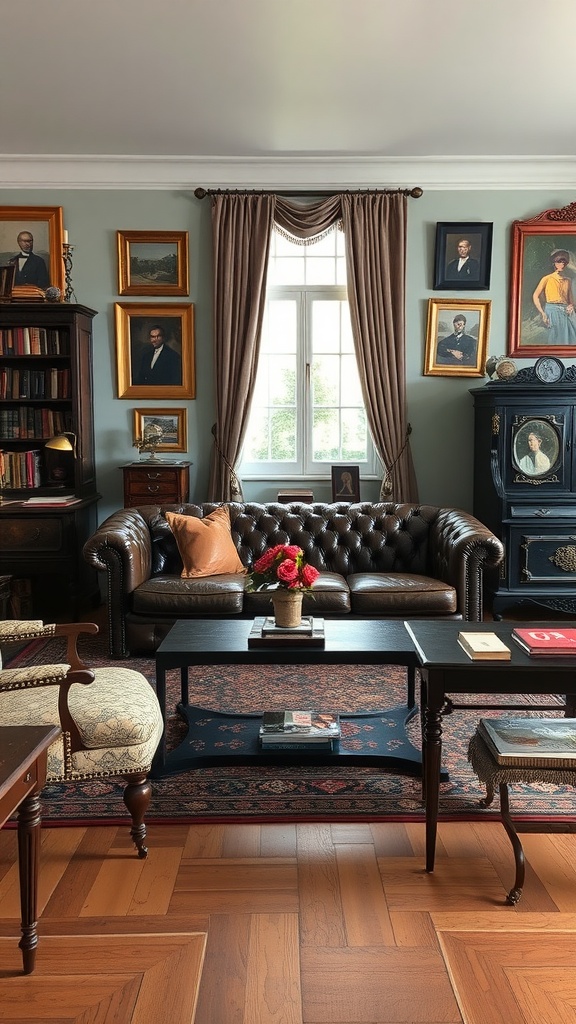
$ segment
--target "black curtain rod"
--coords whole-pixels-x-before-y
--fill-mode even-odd
[[[203,199],[207,196],[218,195],[248,194],[253,195],[272,195],[276,194],[285,197],[328,197],[341,194],[400,194],[417,199],[423,195],[423,190],[420,186],[409,189],[361,189],[353,190],[349,189],[325,190],[292,190],[274,189],[270,190],[224,189],[206,189],[199,187],[193,191],[196,198]]]

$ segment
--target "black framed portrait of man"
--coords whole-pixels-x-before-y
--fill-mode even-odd
[[[443,222],[436,225],[436,235],[434,277],[434,289],[468,290],[472,291],[488,289],[490,284],[492,237],[493,223],[475,223]]]

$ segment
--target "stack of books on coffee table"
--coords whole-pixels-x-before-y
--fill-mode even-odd
[[[333,750],[341,735],[339,714],[310,711],[265,711],[259,731],[259,738],[262,749],[271,750],[307,750],[311,752],[329,751]]]
[[[325,644],[324,619],[310,616],[303,616],[300,625],[293,627],[278,627],[273,616],[263,617],[255,617],[248,639],[248,648],[259,647],[290,646],[295,645],[302,646],[323,647]]]

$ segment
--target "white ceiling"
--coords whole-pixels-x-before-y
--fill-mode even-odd
[[[523,168],[529,158],[543,176],[552,165],[576,184],[576,75],[573,70],[576,33],[576,2],[548,6],[538,0],[170,0],[23,0],[2,5],[0,48],[0,185],[32,184],[40,172],[64,180],[67,173],[90,182],[98,179],[100,165],[121,178],[120,166],[128,165],[134,178],[144,163],[164,174],[166,166],[201,167],[200,183],[229,165],[253,168],[261,164],[302,167],[336,167],[354,181],[378,173],[393,177],[413,165],[415,184],[429,162],[450,178],[451,157],[474,178],[490,163],[514,180],[509,166]]]

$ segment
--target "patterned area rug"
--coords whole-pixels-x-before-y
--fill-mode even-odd
[[[146,819],[149,823],[345,821],[424,820],[420,780],[371,767],[338,764],[325,767],[278,764],[265,766],[204,768],[154,781],[152,802]],[[248,713],[288,708],[309,708],[340,712],[381,711],[385,723],[387,710],[406,702],[406,671],[399,667],[345,666],[341,668],[222,666],[189,670],[191,702],[216,711]],[[450,778],[441,784],[440,819],[489,819],[498,810],[478,808],[483,790],[467,761],[467,747],[478,718],[504,711],[457,711],[443,718],[443,764]],[[121,786],[111,782],[88,781],[80,785],[47,785],[43,795],[44,821],[48,824],[124,822],[126,818]],[[520,821],[557,821],[566,826],[576,819],[576,792],[571,787],[515,786],[510,798],[514,817]],[[33,643],[13,659],[11,665],[64,661],[64,649],[59,640]],[[185,735],[185,727],[175,711],[179,695],[179,673],[168,673],[168,749],[174,749]],[[81,654],[93,668],[110,664],[103,637],[81,639]],[[154,659],[134,658],[121,664],[141,671],[154,686]],[[341,742],[370,747],[370,730],[351,729]],[[419,715],[407,725],[411,743],[420,748]],[[548,703],[555,698],[526,698],[526,712],[537,703]],[[473,703],[497,703],[494,697],[473,695]],[[233,749],[234,736],[224,734],[222,744]]]

